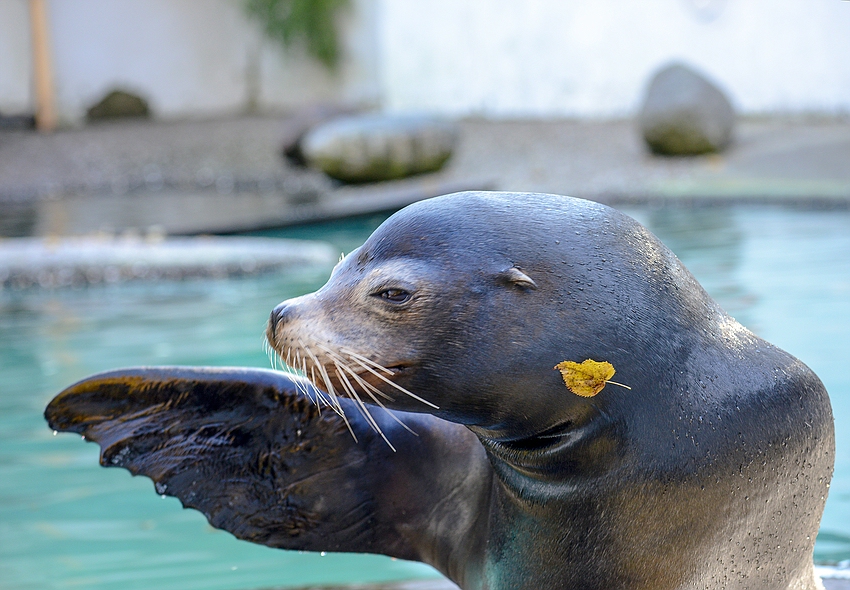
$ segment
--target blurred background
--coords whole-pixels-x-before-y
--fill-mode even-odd
[[[483,0],[425,2],[358,0],[313,3],[328,6],[340,47],[332,71],[302,43],[285,52],[278,41],[263,34],[263,21],[248,14],[249,0],[76,0],[72,2],[47,2],[56,113],[61,124],[80,125],[88,109],[116,86],[143,96],[157,119],[194,118],[292,109],[319,101],[400,111],[419,110],[454,116],[515,117],[625,117],[636,113],[647,78],[668,60],[684,60],[698,67],[728,89],[741,113],[846,113],[850,108],[850,42],[846,2],[836,1],[649,0],[636,5],[614,1],[582,2]],[[5,0],[0,6],[0,109],[5,115],[34,112],[33,55],[28,0]]]
[[[0,589],[249,589],[385,583],[423,589],[448,587],[431,568],[375,556],[302,554],[256,547],[209,528],[202,516],[154,493],[151,482],[97,466],[97,450],[67,435],[53,436],[40,417],[45,403],[63,387],[93,372],[128,365],[163,364],[269,366],[261,345],[265,319],[275,303],[321,286],[339,254],[354,249],[393,211],[416,200],[460,190],[538,191],[593,199],[622,209],[649,227],[678,255],[722,306],[750,329],[802,359],[820,375],[832,396],[838,430],[836,472],[814,557],[833,590],[850,578],[850,440],[842,427],[850,412],[850,197],[850,2],[839,0],[647,0],[643,2],[532,0],[0,0]]]

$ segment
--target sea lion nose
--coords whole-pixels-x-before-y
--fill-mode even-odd
[[[279,330],[288,323],[295,321],[299,317],[303,317],[304,308],[310,295],[287,299],[280,303],[271,311],[267,328],[267,334],[273,337],[277,330]]]
[[[288,301],[284,301],[276,306],[271,312],[269,320],[269,327],[273,332],[277,326],[285,322],[292,317],[293,314],[292,310],[294,306]]]

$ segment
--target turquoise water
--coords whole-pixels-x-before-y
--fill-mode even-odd
[[[74,290],[0,294],[0,590],[85,588],[95,590],[240,590],[433,576],[433,570],[421,565],[374,556],[300,554],[254,546],[210,528],[198,512],[182,510],[177,499],[157,497],[149,480],[97,466],[97,448],[71,435],[53,436],[40,417],[46,402],[63,387],[91,373],[120,366],[147,364],[189,364],[269,366],[262,349],[262,330],[269,311],[279,300],[315,289],[327,276],[329,268],[306,268],[287,275],[240,280],[113,286]],[[819,562],[834,563],[850,559],[850,435],[844,427],[850,420],[850,212],[731,207],[704,209],[628,209],[676,252],[717,300],[746,326],[805,361],[821,376],[832,396],[837,426],[838,454],[836,473],[816,550]],[[274,232],[276,236],[324,238],[347,252],[361,242],[383,218],[372,217],[339,223]]]

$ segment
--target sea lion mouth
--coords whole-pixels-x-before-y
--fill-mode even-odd
[[[563,473],[564,468],[579,474],[589,465],[604,465],[618,446],[614,433],[615,425],[611,421],[598,418],[587,421],[567,420],[530,436],[511,440],[499,440],[482,436],[479,432],[479,439],[492,457],[531,477],[544,478],[553,474]]]
[[[553,426],[543,431],[528,437],[506,440],[486,439],[485,446],[511,455],[521,453],[537,453],[546,451],[570,441],[575,435],[574,423],[569,420]]]

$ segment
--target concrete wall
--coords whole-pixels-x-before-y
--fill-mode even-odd
[[[61,120],[71,122],[81,121],[86,109],[117,85],[146,97],[159,117],[207,116],[244,111],[253,105],[262,110],[287,108],[313,101],[378,102],[378,92],[374,1],[356,0],[351,11],[343,17],[347,58],[335,75],[299,52],[284,52],[280,45],[263,37],[257,24],[247,19],[240,0],[48,0],[57,106]],[[0,0],[0,111],[7,113],[32,109],[29,22],[26,0]]]
[[[640,101],[645,83],[653,71],[669,60],[682,59],[701,68],[729,92],[738,109],[748,112],[850,111],[850,2],[837,0],[558,0],[383,0],[380,32],[384,105],[391,110],[421,109],[454,115],[519,116],[622,116],[632,113]]]
[[[727,90],[737,107],[744,112],[850,112],[850,2],[839,0],[419,0],[353,0],[353,10],[343,18],[347,58],[337,76],[303,55],[285,51],[261,35],[258,25],[246,19],[240,0],[49,0],[58,111],[65,122],[80,122],[87,107],[118,85],[148,97],[155,114],[162,117],[210,116],[244,111],[253,106],[261,110],[290,108],[313,101],[381,104],[390,111],[425,110],[449,115],[618,117],[634,113],[650,73],[670,60],[681,59],[698,66]],[[0,113],[32,111],[28,0],[0,0]]]
[[[32,111],[30,91],[31,81],[30,54],[29,50],[30,38],[28,10],[26,0],[0,0],[0,112],[22,113]]]

